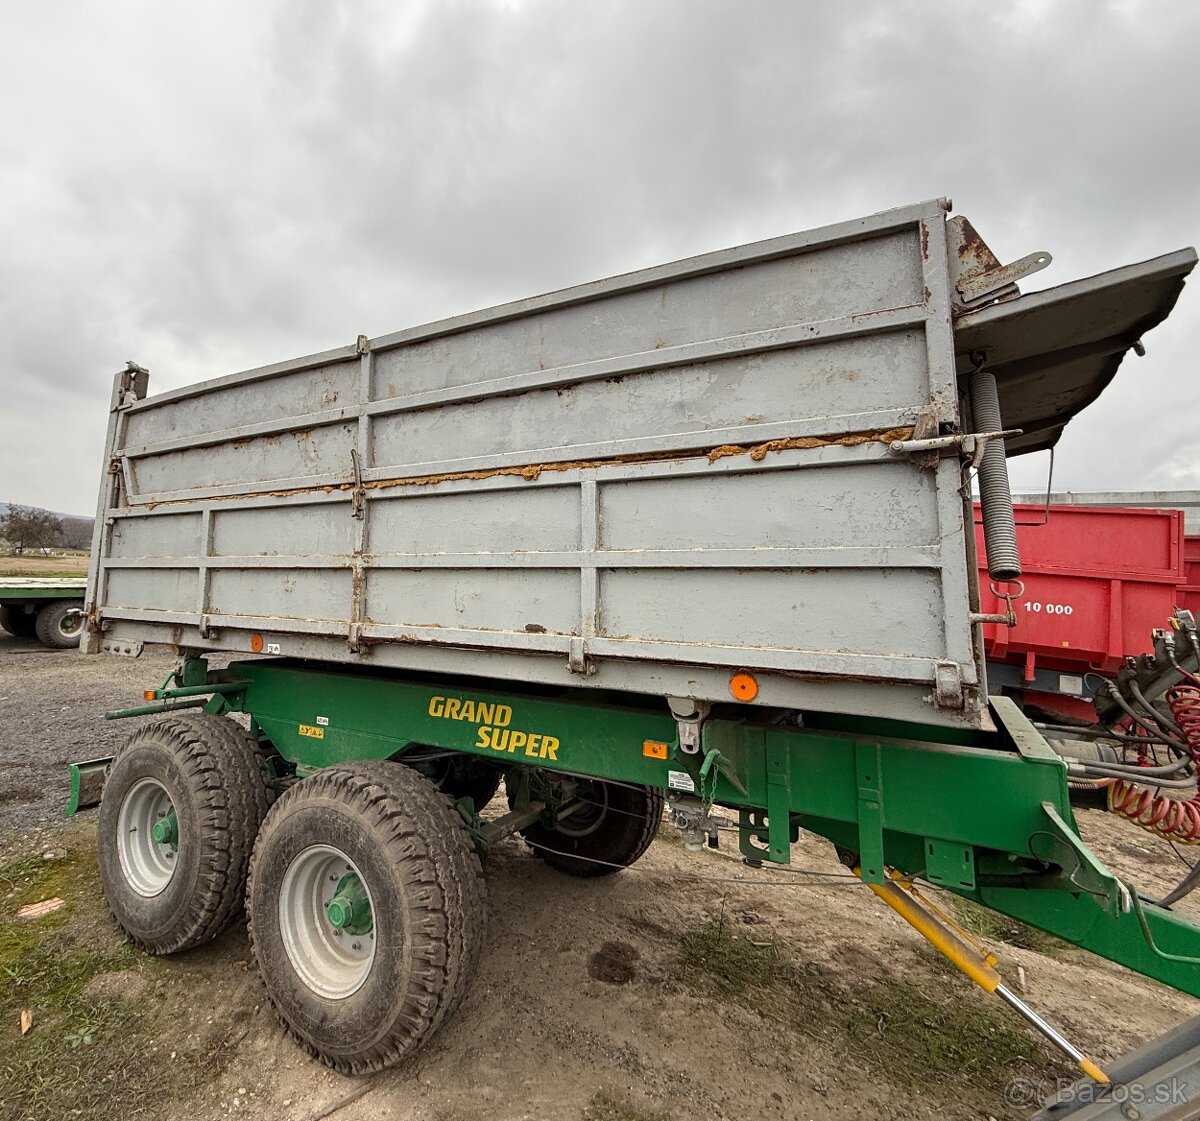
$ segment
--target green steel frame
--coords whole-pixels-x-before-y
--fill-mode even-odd
[[[662,701],[626,695],[514,687],[481,681],[347,671],[282,660],[244,662],[210,673],[204,659],[192,659],[155,692],[152,703],[109,715],[115,718],[201,705],[210,713],[246,712],[256,730],[300,776],[341,761],[396,758],[417,747],[461,752],[500,764],[651,786],[740,812],[742,853],[753,859],[788,864],[791,843],[804,828],[859,856],[864,880],[881,883],[890,867],[1012,916],[1192,995],[1200,997],[1200,927],[1143,900],[1097,861],[1082,841],[1069,803],[1066,766],[1009,700],[993,699],[996,731],[960,732],[887,722],[806,715],[802,726],[791,716],[732,705],[703,721],[698,752],[682,751],[676,721]]]
[[[36,582],[31,582],[25,585],[0,583],[0,604],[21,605],[35,601],[84,600],[86,590],[86,580],[82,578],[58,581],[49,578]]]

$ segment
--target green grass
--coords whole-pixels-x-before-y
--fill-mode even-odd
[[[999,1090],[1014,1072],[1040,1070],[1050,1063],[1037,1041],[1001,1006],[989,1006],[975,992],[942,988],[935,999],[914,982],[891,977],[879,977],[857,995],[856,1005],[846,1021],[846,1033],[860,1054],[868,1054],[873,1063],[887,1070],[891,1079],[913,1086],[947,1082],[971,1083]]]
[[[103,902],[95,862],[94,826],[65,830],[53,847],[67,856],[48,863],[39,852],[0,865],[0,1116],[7,1121],[136,1114],[143,1118],[180,1115],[176,1102],[190,1099],[229,1063],[224,1043],[207,1041],[190,1051],[180,1047],[176,1059],[167,1064],[154,1053],[152,1041],[184,1011],[174,1005],[188,998],[182,993],[169,1005],[152,993],[154,980],[170,969],[132,949],[113,926]],[[18,907],[55,896],[65,899],[65,906],[40,920],[16,921]],[[115,971],[140,975],[134,984],[114,985],[104,992],[91,985],[96,978]],[[33,1028],[23,1037],[18,1028],[22,1009],[33,1011]]]
[[[714,990],[725,996],[748,996],[755,990],[768,987],[786,978],[787,970],[774,944],[762,945],[732,932],[727,922],[714,921],[684,935],[680,942],[680,956],[677,969],[679,979],[694,986]]]
[[[600,1091],[594,1095],[583,1113],[584,1121],[671,1121],[669,1112],[648,1111],[638,1108],[624,1099],[615,1096],[606,1091]]]
[[[0,889],[4,920],[0,922],[0,1115],[14,1119],[68,1115],[70,1110],[102,1107],[116,1080],[127,1080],[137,1071],[139,1034],[131,1020],[131,1009],[114,999],[89,995],[86,987],[99,974],[137,965],[137,955],[105,924],[97,929],[96,919],[102,918],[93,848],[85,842],[68,850],[65,858],[46,862],[39,852],[0,866]],[[65,906],[40,920],[18,921],[12,917],[21,906],[52,897],[64,898]],[[25,1037],[19,1034],[19,1016],[25,1008],[33,1013],[33,1027]]]
[[[1071,948],[1069,944],[1054,936],[958,896],[952,896],[953,909],[960,924],[969,932],[983,938],[1034,951],[1053,957],[1060,956]]]

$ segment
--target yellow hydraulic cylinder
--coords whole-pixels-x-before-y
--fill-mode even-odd
[[[961,971],[986,992],[996,994],[1074,1061],[1085,1075],[1100,1083],[1109,1083],[1109,1079],[1103,1070],[1024,1003],[1002,983],[1002,979],[996,968],[997,959],[948,916],[928,900],[917,897],[915,889],[894,878],[882,884],[868,883],[868,887],[912,926]],[[860,875],[860,869],[855,867],[855,873]]]

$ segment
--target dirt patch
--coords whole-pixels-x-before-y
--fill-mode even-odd
[[[599,949],[588,958],[588,974],[593,978],[611,984],[621,985],[630,983],[636,976],[637,970],[636,965],[640,955],[636,948],[625,942],[603,942]]]
[[[0,556],[0,577],[81,576],[87,576],[88,554],[82,552],[77,554],[58,556],[39,556],[31,554],[18,556],[10,555]]]
[[[90,820],[44,838],[0,867],[0,948],[11,936],[37,935],[21,952],[18,983],[0,1008],[0,1115],[11,1119],[108,1113],[151,1119],[187,1115],[193,1121],[304,1121],[342,1100],[337,1121],[542,1121],[665,1121],[694,1116],[788,1118],[1024,1117],[1003,1100],[1010,1081],[1050,1089],[1065,1071],[1023,1024],[944,966],[913,933],[858,885],[798,887],[779,870],[753,871],[722,851],[688,855],[679,844],[655,844],[636,867],[604,881],[578,881],[553,872],[514,838],[487,854],[491,925],[476,979],[460,1011],[418,1056],[367,1081],[341,1078],[305,1055],[276,1024],[263,998],[241,926],[197,952],[151,960],[123,945],[104,910],[95,873]],[[1061,959],[997,942],[1006,976],[1023,964],[1031,1003],[1103,1061],[1182,1019],[1196,1003],[1075,950]],[[68,907],[33,924],[10,922],[17,906],[51,895],[66,897]],[[796,848],[796,865],[835,873],[840,867],[829,847],[806,839]],[[34,1008],[34,1031],[21,1038],[16,1017],[20,1007]]]

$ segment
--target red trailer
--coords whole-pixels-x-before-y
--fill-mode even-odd
[[[1186,536],[1184,542],[1185,580],[1178,589],[1176,605],[1190,611],[1200,619],[1200,536]]]
[[[1025,592],[1014,604],[1018,626],[984,625],[990,691],[1022,694],[1023,703],[1062,716],[1096,720],[1084,679],[1089,672],[1114,675],[1127,655],[1143,653],[1150,648],[1152,630],[1166,625],[1186,583],[1183,514],[1176,510],[1063,506],[1016,505],[1015,510]],[[990,588],[985,561],[980,564],[981,609],[985,612],[1003,611],[1005,605]],[[977,553],[983,559],[982,528],[976,506]],[[1194,580],[1200,585],[1200,550],[1196,550]],[[1192,589],[1200,600],[1200,586]]]

